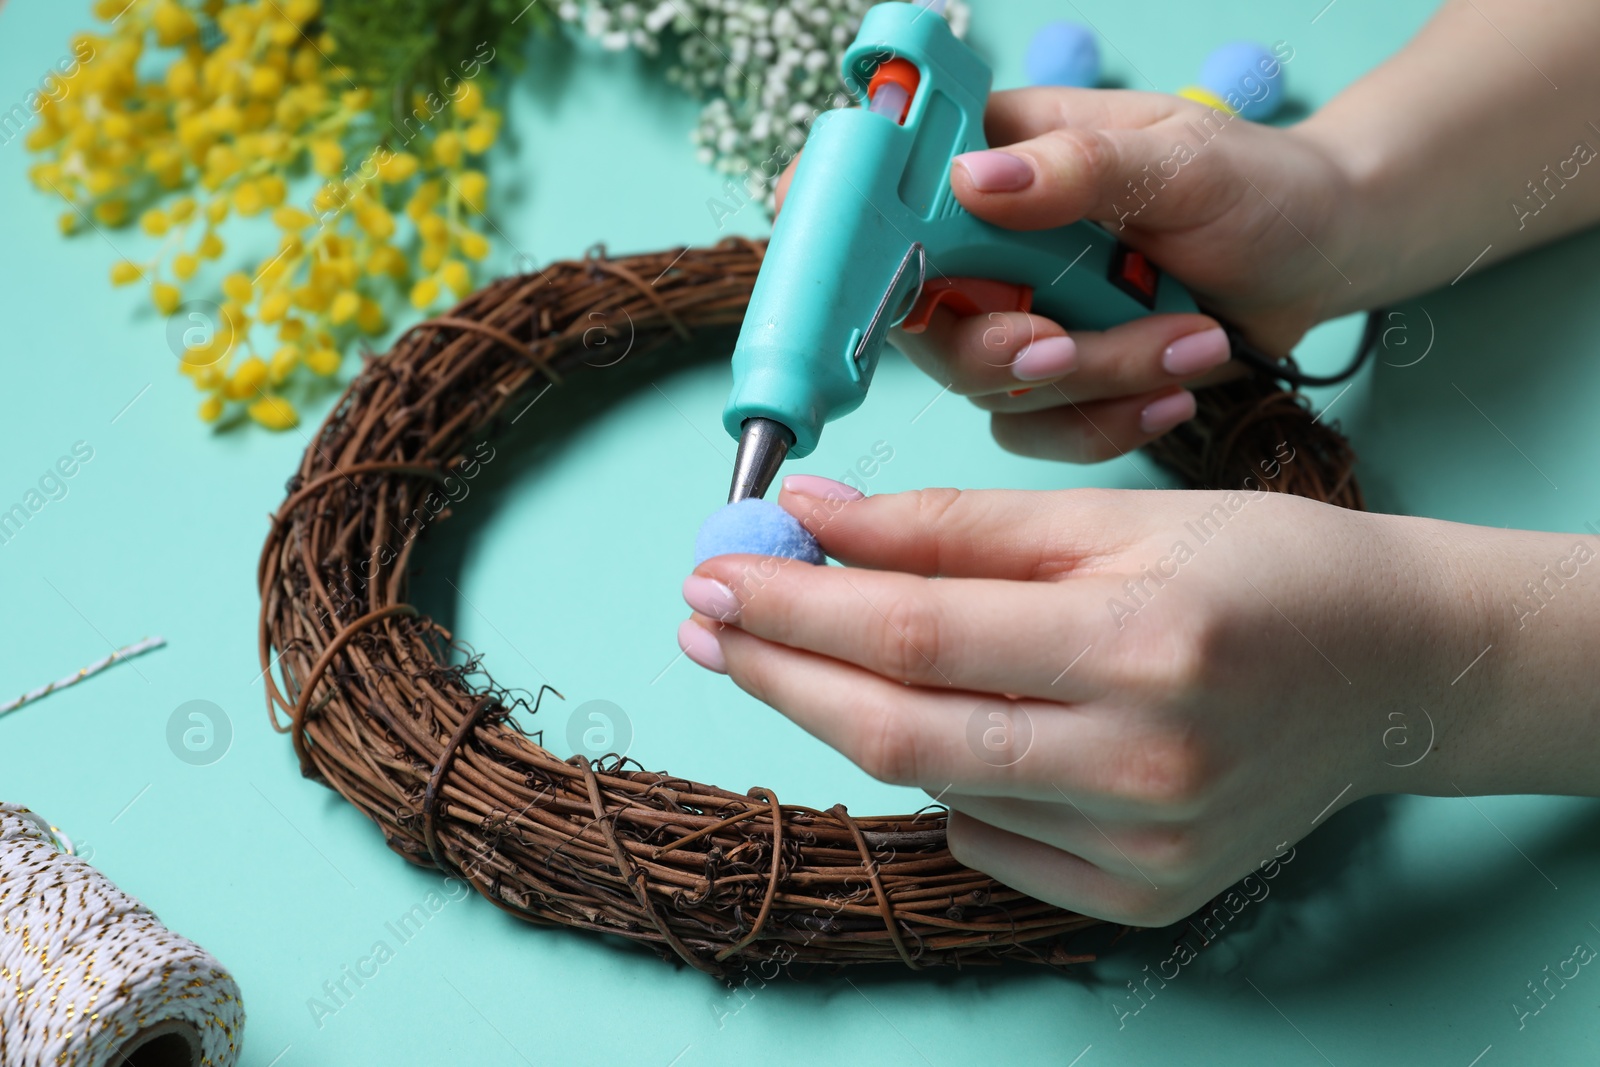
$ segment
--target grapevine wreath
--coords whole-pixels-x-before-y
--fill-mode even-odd
[[[728,331],[740,322],[765,245],[731,238],[711,247],[611,258],[601,252],[491,284],[450,311],[408,330],[385,356],[369,359],[308,447],[276,514],[260,560],[260,653],[273,728],[290,734],[303,774],[327,783],[379,825],[390,847],[409,861],[460,876],[491,901],[524,920],[623,936],[724,978],[759,963],[834,965],[898,961],[913,969],[1014,959],[1062,966],[1092,958],[1074,938],[1099,921],[1030,898],[958,863],[946,848],[944,811],[876,817],[782,803],[766,788],[743,794],[644,768],[621,757],[561,759],[536,743],[513,716],[530,702],[496,682],[406,596],[416,538],[394,547],[391,522],[418,512],[447,518],[446,484],[478,444],[520,413],[547,418],[560,404],[527,407],[547,387],[596,398],[584,385],[639,365],[672,368],[726,349]],[[1338,431],[1314,420],[1304,399],[1260,372],[1199,393],[1199,416],[1149,450],[1195,487],[1260,486],[1360,509],[1351,449]],[[628,360],[594,358],[597,328],[630,345]],[[1286,441],[1297,459],[1266,479],[1261,467]]]

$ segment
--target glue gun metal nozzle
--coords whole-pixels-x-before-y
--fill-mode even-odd
[[[788,428],[774,420],[758,417],[743,421],[728,503],[734,503],[750,497],[763,498],[774,479],[781,464],[794,440],[794,436]]]

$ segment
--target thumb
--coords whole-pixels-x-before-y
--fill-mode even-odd
[[[1060,127],[1007,146],[959,155],[952,163],[952,187],[958,200],[974,215],[1009,229],[1032,230],[1062,226],[1084,219],[1127,225],[1161,229],[1194,225],[1209,193],[1217,191],[1218,151],[1205,137],[1217,135],[1198,124],[1218,122],[1210,112],[1201,112],[1183,121],[1178,115],[1154,127],[1107,129]]]

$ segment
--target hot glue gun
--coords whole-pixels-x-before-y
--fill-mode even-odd
[[[986,148],[982,121],[993,72],[975,52],[954,35],[934,0],[928,6],[890,2],[871,7],[841,64],[845,83],[863,106],[830,111],[816,118],[772,234],[732,356],[734,385],[723,414],[724,426],[740,442],[729,502],[764,496],[786,456],[802,457],[815,450],[824,424],[858,407],[865,397],[889,328],[920,332],[938,305],[962,315],[1032,310],[1074,329],[1102,330],[1148,314],[1195,312],[1191,294],[1141,255],[1092,222],[1046,230],[1014,232],[969,214],[951,193],[950,174],[954,156]]]

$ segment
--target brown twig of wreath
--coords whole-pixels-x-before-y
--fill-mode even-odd
[[[711,246],[608,259],[603,251],[493,283],[442,316],[408,330],[383,357],[370,359],[323,424],[290,481],[259,560],[260,653],[273,728],[289,733],[303,774],[328,784],[370,818],[401,857],[463,878],[487,899],[523,920],[621,936],[723,978],[752,967],[896,962],[913,969],[1022,960],[1058,966],[1087,961],[1081,935],[1099,922],[1032,898],[956,862],[946,847],[943,809],[888,816],[852,816],[842,804],[824,808],[782,803],[770,790],[731,791],[609,757],[601,761],[552,755],[520,727],[515,715],[538,710],[524,696],[495,682],[446,630],[408,602],[408,576],[419,537],[395,543],[394,524],[422,512],[435,522],[450,518],[448,486],[480,443],[512,419],[548,417],[561,405],[529,406],[550,387],[617,372],[607,342],[670,367],[689,363],[741,320],[765,246],[733,239]],[[1335,429],[1314,422],[1303,399],[1262,378],[1247,378],[1201,392],[1199,416],[1150,450],[1192,487],[1264,487],[1360,508],[1349,445]],[[1268,479],[1261,476],[1286,446],[1296,456]]]

